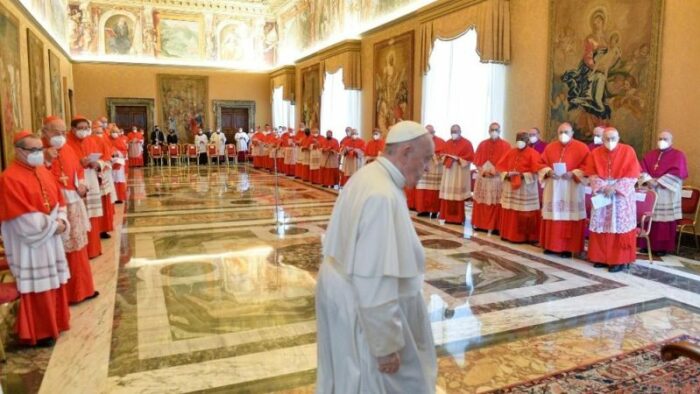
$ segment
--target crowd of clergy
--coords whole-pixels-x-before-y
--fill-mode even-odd
[[[123,131],[103,117],[92,122],[83,116],[73,117],[68,131],[64,121],[55,115],[44,118],[40,135],[23,130],[14,135],[14,160],[0,176],[0,219],[4,256],[15,279],[19,300],[15,329],[19,342],[31,346],[52,346],[62,331],[68,330],[70,325],[70,306],[95,298],[100,294],[95,289],[90,261],[102,254],[101,239],[108,239],[114,228],[115,205],[127,200],[126,182],[129,165],[143,165],[142,157],[128,155],[135,145],[142,145],[143,133],[134,129],[127,137]]]
[[[439,138],[430,124],[425,128],[433,137],[435,155],[427,171],[414,188],[405,190],[408,206],[420,216],[435,217],[442,222],[467,226],[496,235],[509,242],[539,244],[546,253],[563,257],[584,256],[598,268],[606,268],[612,272],[621,271],[636,260],[638,247],[661,256],[675,249],[677,221],[682,218],[681,203],[683,181],[688,175],[685,155],[673,147],[673,136],[668,130],[658,134],[657,147],[639,159],[631,146],[621,142],[620,132],[613,127],[595,127],[593,141],[588,145],[574,138],[574,130],[568,122],[559,126],[556,139],[548,143],[542,140],[540,130],[535,128],[517,133],[515,147],[503,139],[500,125],[494,122],[489,127],[489,138],[479,143],[475,152],[472,142],[462,136],[460,125],[452,125],[448,141]],[[273,130],[268,124],[250,137],[253,167],[283,174],[325,187],[341,187],[363,166],[377,159],[386,146],[379,130],[373,130],[371,139],[363,142],[356,129],[348,127],[342,140],[335,139],[330,129],[323,138],[318,129],[309,129],[303,125],[296,131],[283,127]],[[651,245],[638,238],[636,206],[639,191],[654,190],[657,201],[649,236]],[[465,203],[469,199],[473,202],[471,220],[465,220]],[[586,254],[584,248],[586,237],[589,241]]]
[[[555,141],[542,142],[538,128],[517,133],[515,147],[503,139],[499,123],[489,125],[489,137],[478,144],[476,152],[457,124],[451,127],[449,140],[440,139],[431,125],[424,126],[432,136],[436,152],[415,188],[405,190],[408,206],[417,214],[499,235],[508,242],[540,244],[545,253],[566,256],[583,256],[585,238],[589,239],[586,258],[598,267],[617,272],[636,260],[637,247],[648,248],[659,255],[675,250],[676,221],[680,219],[682,186],[688,175],[685,155],[673,147],[673,135],[666,130],[658,134],[658,147],[638,159],[632,147],[621,142],[621,134],[613,127],[596,127],[591,145],[575,139],[571,124],[560,124]],[[70,306],[97,297],[89,260],[102,255],[101,239],[109,238],[114,228],[114,205],[126,200],[128,168],[144,166],[144,131],[134,127],[128,134],[103,117],[92,122],[84,116],[73,117],[69,130],[59,117],[45,117],[40,136],[25,130],[14,135],[15,159],[0,176],[0,218],[4,253],[20,294],[16,331],[19,341],[29,345],[52,345],[61,332],[69,329]],[[339,142],[330,129],[322,137],[318,129],[308,129],[303,123],[296,132],[292,128],[263,126],[247,133],[240,129],[234,136],[236,152],[241,160],[252,160],[253,167],[300,179],[324,187],[341,189],[361,167],[379,158],[386,147],[380,130],[373,130],[370,141],[361,140],[358,130],[348,127]],[[657,203],[650,235],[651,245],[637,243],[636,195],[639,188],[656,191]],[[227,140],[220,130],[210,134],[199,130],[193,141],[200,156],[213,144],[220,159]],[[177,136],[172,129],[167,135],[156,128],[150,135],[151,146],[177,144]],[[471,223],[465,220],[465,201],[473,200]]]

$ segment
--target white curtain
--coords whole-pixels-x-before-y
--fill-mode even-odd
[[[425,124],[433,124],[437,135],[444,139],[450,138],[450,125],[457,124],[461,125],[462,136],[470,140],[476,149],[477,144],[488,137],[488,126],[493,120],[502,124],[504,115],[505,87],[505,65],[482,63],[476,51],[477,33],[471,28],[468,32],[457,38],[449,41],[436,40],[430,59],[430,70],[423,80],[422,118]]]
[[[283,100],[283,87],[281,86],[273,89],[272,106],[272,126],[276,128],[277,126],[294,127],[295,121],[295,106],[290,103],[292,102]]]
[[[344,129],[349,126],[359,130],[360,124],[360,112],[361,98],[359,90],[346,90],[343,81],[343,69],[341,68],[333,74],[326,73],[321,99],[321,133],[324,134],[328,130],[333,130],[335,138],[344,137]]]

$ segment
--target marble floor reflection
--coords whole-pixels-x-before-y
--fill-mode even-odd
[[[36,354],[9,346],[8,362],[1,371],[5,387],[12,378],[17,392],[68,393],[154,393],[313,392],[316,366],[314,291],[323,234],[338,192],[242,167],[135,169],[129,184],[130,197],[115,237],[106,242],[108,253],[92,263],[102,296],[96,302],[73,308],[72,329],[52,348]],[[413,218],[427,257],[424,296],[428,306],[438,355],[438,392],[463,393],[509,390],[520,392],[519,385],[623,354],[678,336],[700,337],[700,262],[686,257],[666,256],[651,264],[642,257],[630,272],[611,274],[580,260],[545,256],[534,246],[513,246],[481,232],[466,240],[461,227],[439,224],[436,220]]]

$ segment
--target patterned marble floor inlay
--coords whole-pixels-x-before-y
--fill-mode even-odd
[[[27,350],[8,343],[8,362],[0,367],[0,379],[6,392],[77,393],[313,393],[316,370],[315,282],[321,258],[321,241],[338,192],[258,171],[247,166],[191,167],[133,169],[129,184],[130,197],[114,237],[103,244],[110,252],[93,263],[97,286],[103,294],[97,302],[73,308],[72,328],[51,350]],[[629,272],[611,274],[582,260],[545,256],[536,246],[507,244],[495,236],[480,232],[467,239],[461,226],[441,225],[437,219],[413,217],[413,222],[426,254],[424,297],[430,316],[438,359],[437,393],[514,392],[549,392],[604,391],[611,387],[636,388],[600,371],[623,365],[626,375],[648,379],[661,371],[690,383],[698,379],[697,372],[676,373],[651,359],[659,344],[674,338],[700,338],[700,264],[686,248],[683,256],[662,256],[650,264],[643,254]],[[577,385],[566,371],[578,371],[593,380],[604,375],[611,379],[605,386]]]

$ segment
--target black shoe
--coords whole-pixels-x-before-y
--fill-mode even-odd
[[[431,213],[429,212],[421,212],[416,215],[419,217],[430,217],[431,215]]]
[[[53,347],[57,341],[53,338],[44,338],[39,340],[38,340],[35,346],[36,347],[44,348]]]
[[[646,248],[641,248],[639,251],[639,252],[644,254],[648,253],[648,249]]]
[[[599,263],[594,263],[594,268],[608,268],[608,265],[607,264]]]
[[[573,256],[572,253],[573,252],[561,252],[560,255],[560,257],[565,258],[571,258]]]
[[[546,255],[554,255],[558,253],[553,251],[552,251],[545,249],[544,248],[543,253]]]
[[[653,254],[657,255],[655,256],[662,257],[667,255],[667,253],[665,252],[657,252]]]
[[[95,298],[99,296],[101,294],[97,291],[96,290],[93,294],[85,298],[84,301],[90,300]]]
[[[109,239],[111,238],[110,234],[109,234],[106,232],[101,232],[100,234],[100,238],[103,239]]]
[[[121,204],[124,202],[121,200],[117,200],[116,199],[115,204]]]
[[[626,268],[626,264],[618,264],[620,265],[616,265],[609,267],[608,271],[612,273],[620,272]]]

